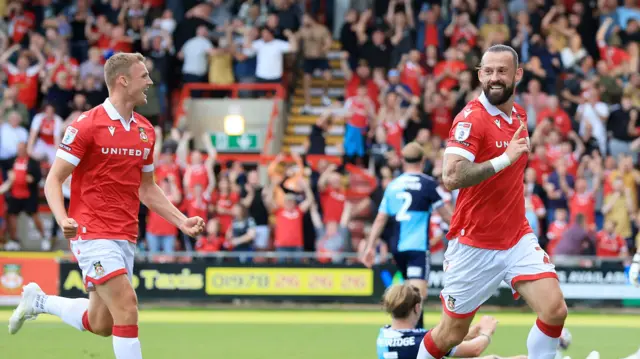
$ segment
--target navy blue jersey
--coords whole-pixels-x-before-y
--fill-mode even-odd
[[[432,210],[443,204],[441,198],[437,190],[438,184],[432,177],[419,173],[405,173],[394,179],[387,187],[378,211],[388,215],[388,221],[392,237],[389,240],[392,252],[417,251],[428,251],[428,241],[429,221]]]
[[[391,325],[387,325],[380,329],[377,341],[377,347],[378,359],[416,359],[424,335],[429,331],[425,329],[391,329]],[[446,355],[449,356],[455,351],[455,348]]]

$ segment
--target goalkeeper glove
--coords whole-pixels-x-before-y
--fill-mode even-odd
[[[630,267],[629,273],[629,277],[632,284],[637,287],[640,287],[640,284],[638,278],[640,274],[640,253],[636,253],[633,258],[633,261]]]

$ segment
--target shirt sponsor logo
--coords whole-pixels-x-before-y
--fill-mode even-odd
[[[68,126],[61,142],[66,145],[69,145],[73,143],[78,132],[78,130],[72,126]]]
[[[457,124],[455,131],[455,140],[459,141],[463,141],[467,139],[470,135],[472,124],[468,122],[461,122]]]
[[[102,147],[101,150],[102,154],[119,155],[125,156],[142,157],[143,155],[143,150],[124,148],[112,148]]]
[[[499,148],[507,148],[510,142],[508,141],[496,141],[496,147]]]

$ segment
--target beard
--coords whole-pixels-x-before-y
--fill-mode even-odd
[[[495,106],[499,106],[507,102],[511,97],[514,93],[515,85],[515,76],[510,85],[508,85],[500,81],[493,82],[489,82],[483,86],[483,91],[489,102],[490,103]],[[492,87],[500,87],[500,90],[491,90]]]

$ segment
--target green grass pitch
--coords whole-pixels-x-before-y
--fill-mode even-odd
[[[140,333],[144,358],[156,359],[183,358],[187,359],[214,358],[255,359],[376,359],[375,340],[379,327],[388,321],[384,313],[360,311],[290,311],[268,310],[261,311],[239,310],[142,310]],[[80,332],[64,324],[54,317],[41,315],[36,321],[28,321],[18,335],[9,336],[4,326],[0,332],[0,359],[78,359],[83,358],[100,359],[113,358],[111,340]],[[566,354],[575,359],[583,359],[593,350],[599,350],[602,359],[621,359],[640,348],[640,321],[637,316],[621,315],[571,314],[567,326],[573,334],[573,342]],[[500,322],[492,344],[486,353],[502,355],[526,354],[526,337],[535,317],[531,314],[509,313],[492,313]],[[439,319],[439,313],[428,313],[424,322],[433,326]],[[0,320],[6,323],[10,314],[10,310],[0,310]]]

